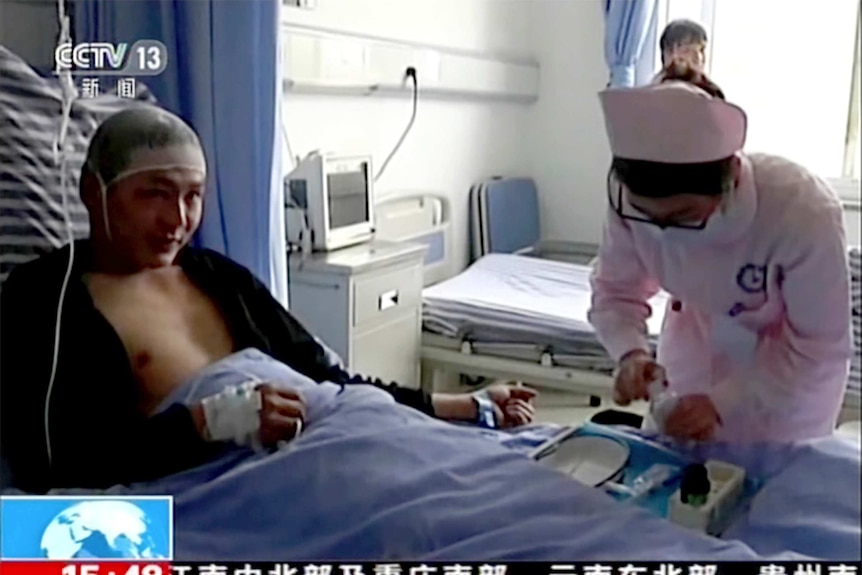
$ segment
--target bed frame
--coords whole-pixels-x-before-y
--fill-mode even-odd
[[[476,352],[470,342],[458,342],[440,335],[423,332],[421,351],[422,388],[430,392],[435,390],[439,379],[445,374],[494,379],[516,380],[537,387],[569,392],[591,397],[593,406],[598,406],[598,398],[609,398],[612,393],[612,378],[604,373],[556,365],[552,355],[545,352],[538,361],[529,361]],[[427,244],[429,248],[425,264],[424,286],[428,286],[449,278],[459,272],[451,264],[452,245],[449,200],[441,194],[426,193],[394,197],[383,201],[376,206],[378,221],[376,233],[379,238],[392,241],[409,241]],[[560,242],[547,242],[536,245],[533,252],[543,257],[580,263],[590,261],[592,255],[584,244]]]

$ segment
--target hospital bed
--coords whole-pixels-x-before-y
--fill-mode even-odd
[[[452,269],[450,206],[445,196],[434,194],[399,196],[378,204],[377,236],[395,241],[412,241],[451,249],[429,249],[426,258],[421,361],[424,387],[433,388],[436,372],[521,381],[537,386],[597,397],[610,395],[613,364],[596,340],[592,328],[585,319],[589,301],[588,275],[595,248],[585,244],[540,243],[538,232],[538,206],[535,194],[517,185],[489,199],[502,201],[503,207],[487,210],[496,214],[520,214],[513,221],[476,232],[479,224],[471,218],[473,265],[455,276]],[[659,296],[652,301],[656,309],[650,324],[652,336],[657,335],[666,298]],[[479,189],[472,194],[471,216],[478,212]]]
[[[171,494],[174,498],[175,558],[180,561],[274,560],[285,561],[508,561],[527,560],[570,561],[669,561],[770,560],[812,557],[842,561],[860,559],[859,446],[835,437],[810,445],[750,450],[715,447],[715,456],[739,463],[765,482],[755,501],[724,540],[683,529],[535,463],[525,454],[558,430],[550,426],[533,427],[511,434],[448,424],[394,404],[388,395],[370,387],[323,384],[306,389],[308,423],[302,436],[274,453],[256,453],[239,448],[229,449],[207,465],[150,482],[98,490],[57,490],[51,494]],[[2,149],[9,159],[0,191],[3,206],[17,205],[19,211],[4,212],[3,244],[7,270],[55,244],[54,237],[44,231],[66,228],[55,200],[57,172],[46,136],[31,127],[52,122],[57,113],[54,81],[29,73],[21,61],[0,47],[0,88],[12,78],[17,90],[0,90],[0,125],[4,126]],[[72,133],[88,135],[96,118],[89,102],[80,102]],[[4,495],[22,494],[0,473],[0,487]],[[76,137],[78,169],[86,136]],[[103,101],[102,105],[126,106],[132,103]],[[442,272],[430,261],[431,274]]]
[[[459,274],[452,274],[450,206],[445,196],[433,193],[393,197],[378,205],[378,235],[386,239],[419,242],[433,247],[427,253],[423,305],[422,368],[423,386],[433,390],[436,372],[521,381],[536,386],[604,398],[611,394],[614,365],[597,340],[586,316],[590,303],[589,275],[596,248],[579,243],[541,242],[538,221],[538,201],[535,187],[530,180],[514,178],[491,190],[471,190],[470,223],[473,264]],[[850,248],[855,351],[840,421],[860,419],[860,343],[862,339],[862,305],[859,246]],[[655,346],[668,297],[661,293],[651,300],[652,316],[648,322],[650,342]]]

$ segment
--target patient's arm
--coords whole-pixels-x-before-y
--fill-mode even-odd
[[[340,384],[369,384],[386,391],[400,404],[411,407],[429,415],[452,420],[474,421],[477,416],[477,407],[470,394],[429,394],[421,390],[402,387],[395,383],[387,383],[378,378],[371,378],[346,372],[331,351],[326,349],[299,321],[274,298],[270,292],[250,271],[222,256],[207,252],[220,276],[230,279],[240,298],[246,302],[250,320],[260,331],[259,335],[268,342],[269,348],[264,351],[303,374],[318,382],[329,381]]]
[[[317,382],[328,381],[340,384],[371,384],[390,393],[398,403],[412,407],[430,415],[435,414],[430,395],[420,390],[412,389],[346,372],[304,326],[274,298],[268,289],[249,270],[217,254],[208,252],[214,266],[220,274],[233,283],[241,298],[246,302],[251,321],[259,330],[261,336],[269,343],[269,349],[263,351]]]

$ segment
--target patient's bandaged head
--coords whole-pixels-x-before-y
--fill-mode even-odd
[[[143,171],[163,169],[184,168],[206,173],[206,162],[198,136],[190,126],[177,116],[163,109],[148,105],[125,110],[111,116],[100,125],[90,142],[84,169],[95,175],[99,181],[103,191],[107,191],[111,186],[124,178]]]

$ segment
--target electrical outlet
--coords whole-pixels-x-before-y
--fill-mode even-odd
[[[312,10],[316,8],[317,4],[317,0],[284,0],[286,5],[292,7],[303,9]]]

